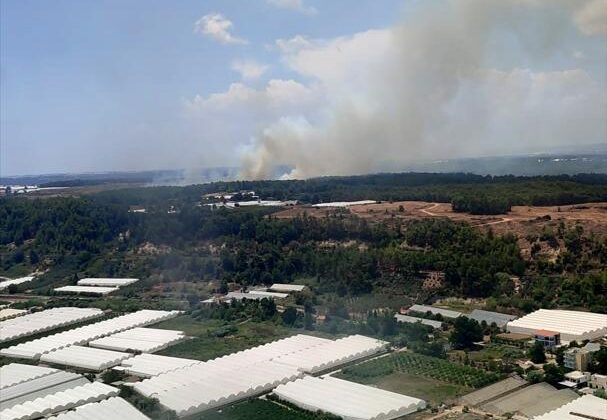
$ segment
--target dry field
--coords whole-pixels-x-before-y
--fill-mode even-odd
[[[594,203],[560,206],[541,207],[521,206],[514,206],[511,212],[506,215],[492,216],[473,215],[453,212],[450,204],[426,202],[405,201],[351,206],[347,210],[330,208],[316,208],[308,206],[298,206],[273,214],[279,218],[292,218],[305,213],[310,216],[317,217],[326,217],[340,211],[373,221],[411,220],[411,219],[444,217],[457,221],[464,221],[469,223],[473,226],[486,229],[490,228],[496,233],[514,233],[521,237],[531,234],[539,233],[545,225],[556,226],[562,221],[568,228],[580,224],[587,233],[592,232],[599,236],[607,235],[607,203]],[[404,207],[404,211],[399,211],[400,206]]]

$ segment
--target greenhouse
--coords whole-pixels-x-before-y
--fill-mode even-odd
[[[607,400],[591,395],[585,395],[562,406],[561,407],[539,416],[533,418],[536,420],[570,420],[593,419],[603,419],[607,418]]]
[[[85,278],[78,281],[77,284],[79,286],[90,286],[113,287],[122,287],[140,281],[136,278]]]
[[[557,332],[561,334],[561,340],[565,342],[591,340],[605,336],[607,333],[607,315],[595,313],[578,311],[564,310],[556,310],[540,309],[516,320],[512,321],[507,324],[507,330],[512,333],[526,334],[533,336],[537,330],[545,330]]]
[[[92,347],[120,351],[151,353],[158,351],[175,344],[187,338],[182,331],[160,329],[144,328],[134,328],[95,340],[88,344]]]
[[[119,397],[112,397],[106,400],[87,404],[78,407],[74,410],[64,412],[56,416],[50,417],[49,420],[81,420],[100,419],[123,420],[145,420],[149,418],[140,412],[125,400]]]
[[[5,320],[0,322],[0,342],[5,342],[21,338],[84,321],[103,316],[103,311],[96,308],[82,308],[66,307],[64,308],[54,308],[21,316],[16,318]]]
[[[124,360],[133,356],[131,353],[127,353],[74,345],[66,347],[41,355],[40,362],[50,363],[59,365],[75,367],[95,371],[101,371],[118,365]]]
[[[148,354],[141,354],[122,361],[121,366],[114,369],[126,371],[129,374],[141,377],[150,377],[179,369],[196,364],[202,363],[198,360],[181,358]]]
[[[102,296],[116,291],[120,288],[116,287],[107,287],[87,286],[83,286],[69,285],[53,289],[55,293],[65,293],[98,295]]]
[[[98,382],[94,382],[51,394],[31,400],[25,402],[0,411],[0,418],[3,420],[23,420],[34,419],[70,409],[89,403],[98,401],[118,395],[119,389]]]
[[[17,363],[12,363],[0,367],[0,389],[2,389],[41,377],[49,375],[59,371],[56,369],[29,365]]]
[[[425,408],[426,404],[423,400],[331,377],[319,378],[307,376],[303,378],[277,387],[274,392],[280,399],[291,403],[301,408],[314,412],[319,410],[339,416],[345,420],[387,420],[399,418]]]
[[[6,348],[0,350],[0,355],[17,358],[38,359],[43,354],[72,345],[82,345],[99,338],[137,327],[145,326],[157,323],[176,316],[181,312],[177,311],[141,310],[129,314],[87,325]],[[16,319],[23,319],[24,317]]]
[[[429,326],[435,329],[442,329],[442,322],[421,318],[406,315],[396,314],[395,318],[397,322],[408,323],[414,323],[412,324],[419,323]]]

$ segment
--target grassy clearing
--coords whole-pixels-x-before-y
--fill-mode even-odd
[[[239,324],[226,324],[219,320],[195,320],[188,315],[184,315],[158,324],[155,328],[173,329],[183,331],[189,336],[193,338],[166,349],[158,353],[162,355],[195,359],[203,361],[270,342],[294,334],[291,330],[285,327],[268,322],[259,323],[247,322]],[[222,336],[221,331],[225,331],[229,327],[228,335]]]
[[[433,379],[401,372],[395,372],[385,376],[370,378],[366,378],[362,380],[356,380],[356,382],[376,386],[382,389],[414,397],[422,399],[434,405],[455,399],[470,392],[470,388],[461,385],[451,384]],[[335,375],[347,379],[352,379],[344,375]]]
[[[346,368],[342,371],[344,378],[356,381],[367,380],[371,378],[379,378],[399,372],[420,376],[470,388],[482,387],[498,380],[498,374],[441,359],[407,352],[400,352],[376,359]]]
[[[267,400],[257,399],[225,408],[220,412],[212,412],[200,415],[196,420],[271,420],[275,419],[304,420],[319,420],[324,419],[322,415],[313,414],[288,408]]]

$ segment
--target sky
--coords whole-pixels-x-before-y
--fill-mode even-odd
[[[240,166],[243,178],[269,177],[273,166],[285,164],[294,169],[284,177],[363,173],[379,170],[387,164],[457,157],[544,151],[560,146],[607,142],[607,0],[317,0],[53,0],[1,0],[0,5],[0,175],[9,175]]]

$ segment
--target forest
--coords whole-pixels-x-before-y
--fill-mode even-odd
[[[73,284],[81,276],[135,276],[148,279],[137,286],[151,288],[156,281],[212,281],[252,285],[313,279],[319,292],[343,297],[377,293],[417,296],[421,300],[430,301],[441,296],[490,297],[500,305],[530,310],[540,302],[545,306],[563,304],[573,307],[590,307],[601,312],[607,311],[607,277],[603,271],[607,261],[607,244],[580,231],[563,229],[552,233],[553,241],[565,241],[568,250],[554,263],[531,264],[523,259],[515,236],[485,233],[466,224],[442,219],[399,221],[392,225],[374,223],[337,213],[325,219],[302,216],[292,220],[275,219],[272,208],[215,209],[198,205],[193,192],[213,189],[206,186],[174,187],[110,191],[81,197],[38,199],[11,197],[0,199],[0,268],[6,275],[24,273],[34,269],[47,270],[33,285],[40,293],[51,293],[51,286]],[[598,194],[604,186],[600,177],[559,177],[551,183],[577,182]],[[439,289],[429,291],[423,287],[424,272],[442,272],[445,280]],[[522,181],[514,179],[496,184],[520,193],[520,184],[548,182],[543,180]],[[481,177],[465,175],[461,182],[475,180],[481,189],[494,184]],[[523,277],[524,294],[514,294],[512,276]],[[127,206],[143,203],[149,206],[147,213],[130,213]],[[151,256],[143,254],[139,250],[150,244],[163,251]],[[588,273],[588,259],[576,258],[579,253],[593,255],[596,266]],[[136,288],[124,288],[120,293],[137,293]],[[176,213],[167,213],[169,204],[179,209]],[[499,199],[515,200],[514,195]],[[542,290],[561,291],[547,294]],[[436,175],[444,181],[447,175]],[[545,194],[557,193],[546,189]],[[246,184],[242,188],[257,186]]]

